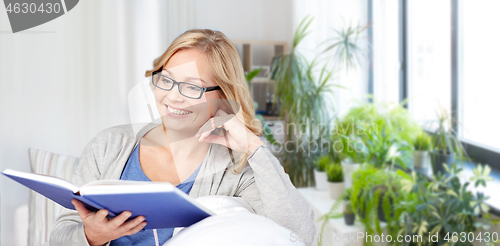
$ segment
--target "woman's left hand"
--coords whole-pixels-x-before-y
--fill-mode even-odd
[[[246,127],[244,123],[233,114],[227,114],[224,110],[219,109],[213,118],[211,118],[203,125],[195,136],[198,137],[200,142],[206,142],[218,144],[226,146],[237,152],[243,152],[249,154],[253,153],[260,145],[264,145],[263,141]],[[226,130],[225,137],[223,131],[219,134],[215,135],[211,133],[218,128]]]

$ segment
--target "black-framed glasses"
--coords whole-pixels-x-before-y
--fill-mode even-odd
[[[161,75],[161,71],[157,71],[152,74],[152,79],[153,85],[162,90],[171,91],[176,84],[180,94],[186,97],[194,99],[200,99],[205,91],[206,92],[222,89],[218,86],[208,87],[202,87],[195,84],[190,83],[186,82],[178,82],[171,78],[162,74]]]

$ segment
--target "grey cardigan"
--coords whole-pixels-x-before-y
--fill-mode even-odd
[[[212,143],[203,162],[189,195],[194,198],[211,195],[221,195],[239,197],[243,198],[254,210],[256,214],[262,215],[289,229],[301,238],[313,238],[316,231],[314,223],[314,213],[307,201],[302,197],[293,185],[279,162],[266,146],[259,146],[247,159],[248,165],[239,173],[233,173],[233,165],[226,147]],[[110,179],[119,179],[129,157],[135,147],[147,132],[159,124],[151,123],[141,129],[136,136],[131,125],[121,125],[103,130],[87,145],[75,170],[72,181],[75,185],[80,186],[95,180]],[[49,241],[50,246],[83,245],[88,246],[81,219],[75,210],[64,209],[58,218],[51,233]]]

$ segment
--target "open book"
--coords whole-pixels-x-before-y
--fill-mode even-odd
[[[109,213],[108,217],[111,218],[119,214],[124,211],[129,211],[133,213],[130,219],[138,216],[143,215],[148,223],[144,229],[157,229],[162,228],[185,227],[189,226],[215,213],[204,207],[178,188],[169,183],[165,182],[129,181],[119,180],[104,180],[91,182],[81,187],[78,187],[67,181],[59,178],[49,176],[23,172],[7,169],[3,173],[3,174],[50,199],[66,208],[76,210],[70,200],[76,199],[82,202],[89,210],[96,211],[100,209],[107,209]]]

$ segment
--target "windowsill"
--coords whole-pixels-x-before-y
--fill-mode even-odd
[[[486,202],[490,207],[490,213],[495,215],[500,216],[500,192],[498,192],[500,189],[500,169],[490,166],[491,170],[490,177],[492,177],[494,181],[487,182],[487,188],[481,186],[476,188],[472,182],[467,189],[474,193],[478,191],[484,193],[485,195],[490,197]],[[470,162],[464,162],[462,174],[463,176],[462,181],[468,180],[473,174],[473,169],[477,164]],[[415,169],[419,172],[430,178],[432,177],[432,168],[425,168],[423,169]]]

